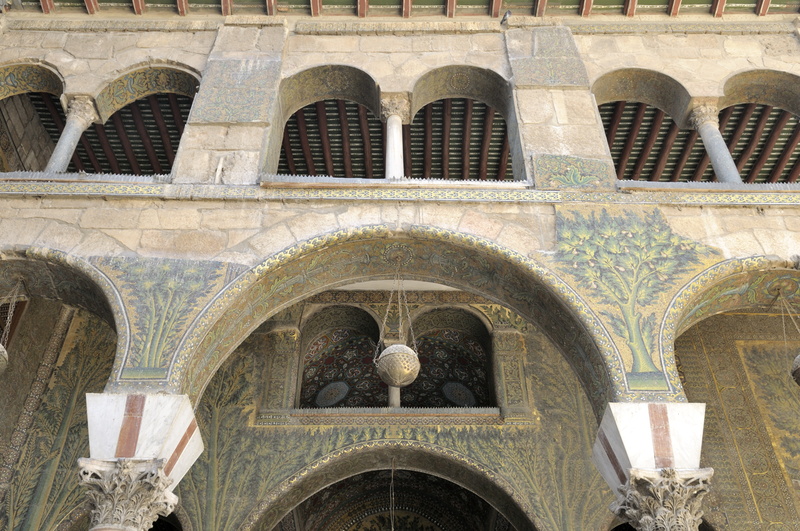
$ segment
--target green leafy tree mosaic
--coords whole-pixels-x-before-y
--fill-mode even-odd
[[[7,494],[5,511],[0,511],[0,529],[22,531],[55,530],[66,523],[75,509],[84,506],[86,497],[79,484],[76,466],[77,458],[89,456],[85,395],[89,392],[101,392],[111,370],[114,346],[114,333],[94,318],[85,319],[78,317],[72,326],[74,341],[60,360],[52,376],[49,388],[45,393],[24,446]]]
[[[559,213],[557,220],[558,243],[556,257],[562,269],[576,277],[580,286],[605,303],[616,307],[618,312],[602,311],[615,332],[625,340],[632,353],[632,365],[629,370],[634,373],[652,373],[660,371],[652,359],[657,352],[657,318],[654,312],[645,314],[643,310],[656,304],[665,290],[674,286],[679,278],[700,262],[699,252],[709,252],[706,247],[674,233],[657,209],[645,214],[626,212],[613,216],[605,210],[586,215],[576,212],[571,218]]]

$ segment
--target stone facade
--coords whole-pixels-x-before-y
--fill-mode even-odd
[[[5,14],[0,27],[0,131],[23,149],[0,180],[0,299],[22,281],[27,307],[7,347],[9,362],[0,382],[13,391],[0,398],[0,526],[12,529],[147,529],[179,520],[184,529],[302,529],[317,506],[333,507],[338,482],[375,484],[396,479],[401,500],[426,505],[411,493],[429,473],[431,499],[454,504],[477,495],[468,516],[492,529],[610,529],[628,522],[636,529],[760,529],[799,526],[796,434],[800,426],[790,412],[797,388],[774,384],[781,371],[759,360],[797,342],[800,236],[798,184],[619,182],[598,105],[620,101],[645,102],[663,111],[684,131],[699,125],[700,110],[756,102],[800,115],[800,66],[795,16],[585,18],[452,21],[231,16],[223,17],[41,16],[22,13]],[[499,181],[345,179],[277,174],[287,120],[299,109],[326,99],[355,101],[384,121],[392,114],[408,125],[430,102],[460,97],[484,103],[504,117],[514,179]],[[476,394],[463,382],[479,381],[487,399],[475,407],[387,408],[382,404],[337,408],[337,397],[369,378],[371,334],[396,318],[388,297],[395,274],[406,279],[411,323],[425,323],[442,310],[427,351],[431,358],[480,343],[490,360],[467,376],[445,374],[458,363],[429,363],[450,386],[439,399]],[[169,174],[152,176],[44,171],[51,154],[135,101],[164,93],[194,99]],[[28,93],[52,94],[72,128],[54,144],[15,116],[31,111]],[[332,382],[307,372],[313,361],[342,370],[330,402],[300,399],[303,382]],[[360,505],[356,495],[336,521],[355,525],[368,515],[377,526],[387,511],[382,497]],[[432,507],[399,516],[449,530]],[[345,305],[369,325],[321,319]],[[758,336],[727,341],[712,325],[714,318],[738,334]],[[90,496],[80,490],[74,460],[83,460]],[[328,361],[319,353],[356,356],[358,363]],[[702,123],[718,129],[716,111]]]

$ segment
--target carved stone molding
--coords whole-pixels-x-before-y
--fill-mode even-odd
[[[702,499],[708,491],[713,469],[709,468],[679,471],[669,468],[657,470],[649,470],[631,469],[629,482],[619,488],[620,498],[611,505],[611,511],[627,521],[638,531],[696,531],[702,522]]]
[[[689,121],[692,127],[696,129],[705,123],[712,123],[715,127],[719,128],[719,111],[715,106],[707,105],[701,105],[693,109],[690,116]]]
[[[381,99],[381,113],[384,120],[388,120],[389,116],[396,115],[401,118],[402,123],[407,124],[411,122],[410,109],[410,102],[407,93],[385,93]]]
[[[100,120],[92,99],[85,96],[76,96],[69,101],[67,120],[76,120],[82,125],[84,129],[88,128],[90,124]]]
[[[91,530],[148,531],[159,515],[166,516],[173,512],[178,499],[175,494],[166,489],[172,481],[163,473],[164,459],[128,459],[106,460],[83,458],[79,460],[81,484],[85,487],[92,506],[91,513]]]

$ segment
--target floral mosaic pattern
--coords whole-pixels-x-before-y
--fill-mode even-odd
[[[63,89],[61,81],[55,73],[41,66],[35,65],[10,65],[0,68],[0,99],[29,92],[44,92],[58,96],[62,93]]]
[[[190,74],[176,69],[161,67],[151,67],[130,72],[110,83],[96,98],[96,105],[101,119],[104,123],[112,114],[125,106],[149,95],[161,93],[174,93],[193,98],[199,86],[198,80]]]

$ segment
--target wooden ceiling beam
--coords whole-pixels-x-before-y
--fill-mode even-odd
[[[131,145],[130,141],[119,113],[119,111],[112,116],[112,122],[119,138],[122,144],[123,150],[130,165],[133,174],[137,175],[141,175],[141,170]]]
[[[639,155],[632,177],[633,180],[639,180],[655,143],[659,136],[661,127],[664,117],[664,111],[657,109],[646,141]]]
[[[607,132],[607,140],[609,147],[609,149],[613,146],[620,123],[625,110],[626,102],[624,101],[618,101],[615,105],[614,114],[613,114],[611,123]]]
[[[429,103],[424,110],[424,151],[423,178],[427,179],[431,179],[432,163],[433,135],[432,118],[433,104]]]
[[[770,5],[770,0],[757,0],[756,7],[755,11],[758,16],[763,16],[767,15]]]
[[[726,0],[713,0],[711,10],[712,15],[715,17],[721,17],[724,12]]]
[[[623,13],[626,17],[631,17],[635,16],[637,5],[637,0],[625,0],[624,4]]]
[[[681,0],[669,0],[668,5],[668,12],[669,16],[673,17],[678,16],[679,11],[681,6]]]
[[[223,16],[229,16],[233,14],[233,0],[221,0],[221,12]]]
[[[317,117],[317,121],[323,150],[323,154],[326,171],[328,176],[334,177],[334,168],[329,133],[327,125],[327,115],[325,101],[317,101],[315,105]]]
[[[637,112],[630,130],[618,164],[617,173],[617,179],[624,179],[626,167],[636,142],[637,137],[643,121],[647,107],[647,104],[641,103],[637,103]]]
[[[106,133],[104,125],[98,124],[94,124],[95,131],[98,137],[102,149],[113,173],[120,174],[121,170],[115,154],[111,146]]]
[[[308,136],[305,116],[304,112],[301,108],[295,114],[302,149],[306,163],[308,175],[316,175],[316,171],[313,158],[308,140]]]
[[[403,144],[404,168],[404,176],[411,179],[413,170],[413,164],[411,146],[411,124],[402,124]]]
[[[168,97],[173,118],[173,120],[178,131],[178,135],[182,136],[184,129],[184,123],[183,119],[178,102],[176,94],[168,93]]]
[[[491,142],[492,130],[495,112],[492,107],[487,106],[484,121],[483,135],[480,156],[479,169],[478,176],[480,180],[487,180],[489,150]]]
[[[489,12],[491,17],[496,18],[500,18],[500,13],[502,6],[502,0],[491,0],[490,5]]]
[[[473,100],[468,98],[465,101],[462,150],[462,171],[461,180],[468,180],[470,177],[470,156],[471,130],[473,114]]]
[[[363,145],[364,159],[366,178],[373,178],[373,160],[371,150],[371,140],[367,112],[366,108],[362,105],[358,104],[359,124]]]
[[[534,10],[533,14],[537,17],[542,17],[545,15],[547,4],[547,0],[536,0],[534,6]]]
[[[161,110],[157,97],[151,94],[148,98],[148,102],[159,132],[165,151],[167,159],[171,166],[174,162],[175,151],[170,138],[168,129]]]
[[[44,14],[50,14],[54,12],[55,10],[54,1],[52,0],[40,0],[40,5],[42,10]]]
[[[288,127],[284,126],[284,131],[282,143],[282,147],[286,160],[289,171],[291,175],[297,175],[297,172],[288,131]]]
[[[675,182],[679,181],[681,176],[690,156],[694,146],[698,138],[698,132],[696,129],[692,129],[686,139],[681,152],[681,156],[675,166],[670,180],[671,182]]]
[[[508,139],[507,128],[504,134],[503,143],[501,151],[500,161],[496,178],[498,181],[506,179],[507,168],[510,151],[509,138]]]
[[[446,15],[448,18],[452,18],[455,16],[456,6],[457,0],[446,0]]]
[[[659,181],[661,175],[664,171],[669,158],[670,153],[679,132],[679,128],[675,122],[671,121],[670,127],[663,143],[655,166],[649,180],[652,181]]]
[[[360,18],[364,18],[368,16],[369,6],[369,0],[357,0],[357,16]]]
[[[310,4],[311,14],[314,17],[319,17],[322,13],[322,0],[310,0]]]
[[[352,162],[350,142],[349,124],[346,109],[345,101],[341,99],[337,99],[337,106],[338,114],[342,137],[343,160],[344,164],[345,177],[349,178],[353,178]]]
[[[732,136],[727,143],[728,149],[732,154],[734,152],[735,148],[748,125],[750,118],[756,107],[756,104],[752,103],[746,105],[745,110],[739,118],[739,122]],[[734,109],[732,105],[729,109]]]
[[[135,14],[139,15],[143,15],[146,10],[146,0],[132,0],[133,9]],[[89,0],[85,0],[86,2],[91,1]]]
[[[185,16],[188,14],[189,8],[188,4],[188,0],[176,0],[176,5],[178,13],[181,16]],[[268,4],[271,0],[267,0]]]
[[[591,13],[593,5],[593,0],[580,0],[579,11],[579,15],[583,17],[588,17]]]
[[[743,152],[741,153],[736,165],[737,169],[740,174],[749,159],[755,151],[759,144],[761,135],[767,123],[772,107],[770,106],[765,106],[762,111],[762,113],[758,120],[749,142]]]
[[[793,154],[800,140],[800,122],[795,127],[794,131],[788,143],[784,146],[784,150],[776,164],[768,181],[772,183],[778,182]]]
[[[162,174],[163,170],[147,130],[144,124],[143,116],[137,102],[135,102],[129,107],[133,116],[134,124],[139,135],[143,146],[153,169],[154,173]]]
[[[745,182],[751,183],[756,181],[761,170],[766,163],[780,137],[783,130],[788,123],[792,115],[786,111],[782,111],[779,118],[774,125],[763,147],[755,164],[751,169],[748,177]]]
[[[451,118],[452,110],[452,99],[446,98],[444,101],[442,137],[441,143],[442,147],[442,179],[450,179],[449,170],[450,148]]]
[[[93,15],[97,13],[99,11],[99,7],[98,0],[84,0],[84,3],[88,14]],[[135,6],[135,1],[134,4]]]
[[[402,0],[402,17],[405,18],[410,18],[411,14],[412,6],[412,0]]]

